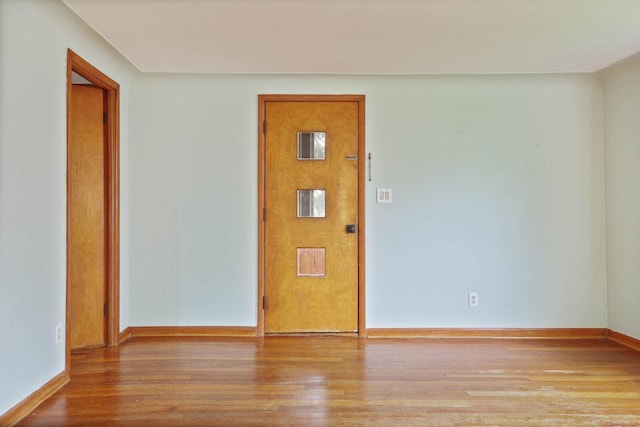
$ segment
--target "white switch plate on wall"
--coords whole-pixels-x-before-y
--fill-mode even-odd
[[[392,189],[388,188],[378,188],[377,191],[377,203],[392,203]]]

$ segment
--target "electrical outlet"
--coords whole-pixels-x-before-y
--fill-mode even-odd
[[[469,306],[470,307],[479,307],[478,293],[476,292],[469,292],[468,296]]]
[[[55,332],[55,344],[56,346],[62,343],[63,339],[63,327],[62,323],[60,323],[56,325]]]

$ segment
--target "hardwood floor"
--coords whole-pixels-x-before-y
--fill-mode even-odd
[[[122,426],[159,425],[179,426],[204,425],[265,425],[316,426],[323,425],[439,426],[524,425],[547,426],[591,425],[606,426],[640,426],[640,353],[606,339],[578,340],[457,339],[451,340],[408,339],[361,339],[353,337],[268,337],[258,338],[133,338],[117,348],[96,349],[72,357],[71,382],[43,404],[19,425],[42,426],[78,426],[99,425]]]

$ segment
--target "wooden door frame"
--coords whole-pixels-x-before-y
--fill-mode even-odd
[[[358,220],[358,336],[365,336],[366,332],[365,301],[365,167],[366,160],[365,147],[365,95],[272,95],[264,94],[258,96],[258,298],[257,307],[258,311],[257,336],[265,336],[265,327],[263,301],[265,294],[265,265],[266,247],[264,214],[265,204],[266,153],[265,148],[265,132],[266,106],[267,102],[356,102],[358,106]]]
[[[120,255],[119,245],[120,227],[119,163],[120,151],[119,104],[119,84],[114,81],[74,52],[70,48],[67,52],[67,153],[70,145],[72,80],[73,71],[104,91],[106,100],[105,151],[105,262],[106,270],[105,274],[106,292],[105,301],[107,305],[106,321],[106,343],[109,347],[118,345],[120,301],[119,297]],[[70,314],[70,221],[69,198],[70,179],[69,174],[69,158],[67,154],[67,212],[66,313],[66,348],[65,365],[67,372],[70,372],[70,336],[69,332]]]

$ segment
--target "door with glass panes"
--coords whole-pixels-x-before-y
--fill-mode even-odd
[[[335,101],[306,102],[268,101],[265,105],[265,146],[264,205],[265,209],[264,238],[264,325],[266,333],[335,332],[356,332],[358,328],[358,191],[359,160],[358,156],[359,108],[358,102]]]

